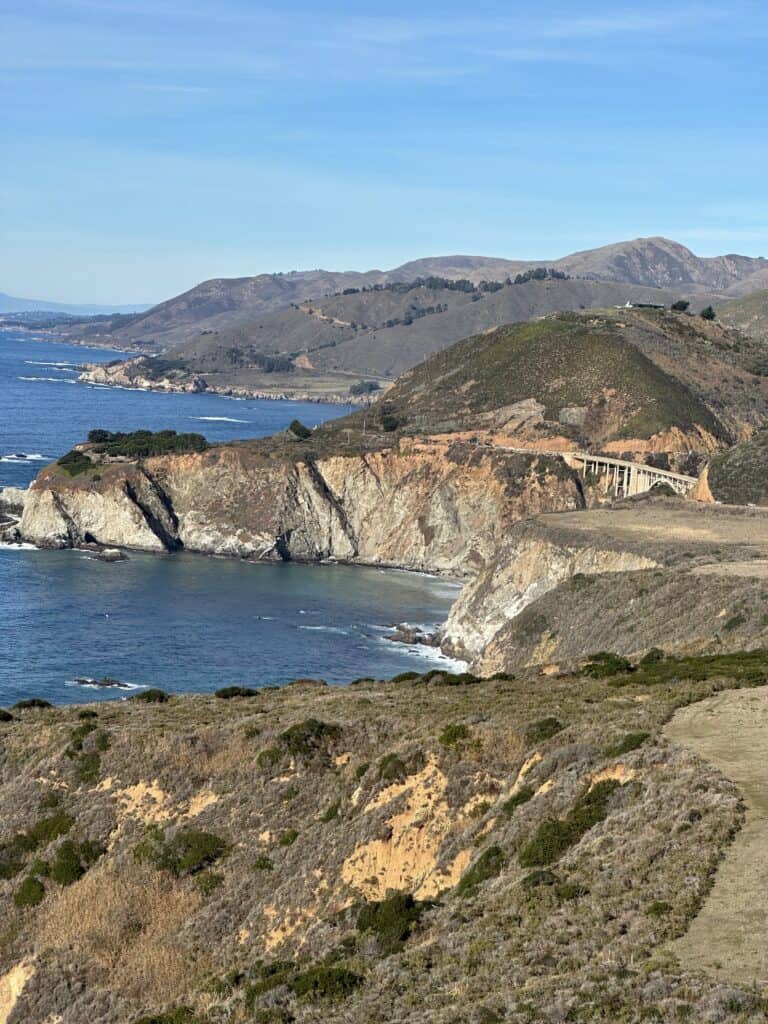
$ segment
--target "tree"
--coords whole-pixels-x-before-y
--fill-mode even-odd
[[[311,436],[311,431],[297,419],[294,419],[289,426],[289,431],[301,440],[304,440]]]
[[[671,309],[678,312],[686,312],[690,306],[690,302],[680,299],[682,300],[678,300],[672,304]]]
[[[716,318],[716,313],[711,305],[705,308],[701,311],[700,316],[704,319],[710,321],[714,321]]]

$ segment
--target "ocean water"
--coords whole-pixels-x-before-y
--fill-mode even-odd
[[[132,553],[124,563],[103,563],[78,550],[57,552],[0,547],[0,706],[34,695],[59,703],[122,697],[126,691],[84,688],[73,679],[111,677],[134,686],[159,686],[174,692],[210,691],[229,684],[268,685],[310,675],[338,685],[364,675],[385,678],[406,670],[456,665],[432,649],[407,647],[385,639],[392,623],[405,621],[431,627],[444,620],[458,589],[451,583],[416,574],[362,567],[250,563],[181,553],[161,556]],[[0,332],[0,485],[26,486],[41,466],[66,451],[92,428],[199,430],[213,441],[263,435],[283,428],[296,416],[309,426],[347,411],[344,407],[299,403],[231,400],[207,395],[171,395],[91,387],[74,383],[74,363],[113,360],[115,352],[32,341],[28,336]]]

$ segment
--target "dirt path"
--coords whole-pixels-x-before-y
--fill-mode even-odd
[[[727,980],[768,984],[768,686],[756,689],[727,692],[679,711],[664,731],[670,740],[695,752],[714,765],[737,785],[747,806],[746,822],[719,868],[712,892],[688,932],[670,945],[671,950],[686,968],[705,970]]]

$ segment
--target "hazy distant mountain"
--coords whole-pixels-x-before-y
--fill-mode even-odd
[[[768,278],[768,259],[732,255],[701,259],[679,243],[662,238],[643,238],[577,253],[555,260],[517,260],[461,255],[419,259],[389,271],[372,270],[365,273],[316,270],[206,281],[132,319],[129,324],[116,324],[109,333],[114,343],[129,347],[139,344],[159,351],[192,340],[204,331],[245,327],[267,313],[348,290],[409,281],[433,275],[452,280],[468,279],[476,284],[484,280],[502,281],[538,267],[550,267],[573,278],[665,289],[688,296],[703,293],[736,297],[765,286]]]
[[[27,312],[55,312],[69,314],[75,316],[84,316],[119,313],[137,313],[146,311],[149,307],[145,304],[110,306],[95,304],[72,304],[60,303],[43,300],[19,298],[0,292],[0,314]]]

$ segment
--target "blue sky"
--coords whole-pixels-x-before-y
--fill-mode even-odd
[[[706,256],[729,251],[768,256],[767,5],[761,0],[686,3],[526,2],[323,3],[210,0],[4,0],[0,20],[0,291],[65,302],[155,302],[212,276],[242,276],[278,269],[389,267],[418,256],[459,252],[540,259],[640,235],[667,234]]]

